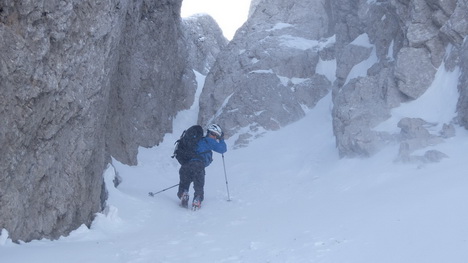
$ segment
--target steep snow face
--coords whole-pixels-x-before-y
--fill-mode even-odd
[[[256,262],[389,263],[440,262],[463,263],[467,260],[468,212],[466,205],[468,184],[466,154],[468,143],[468,132],[458,126],[456,136],[432,148],[448,153],[449,157],[438,163],[406,164],[392,162],[398,150],[395,146],[388,147],[368,159],[340,159],[335,144],[331,117],[332,99],[329,93],[313,109],[306,111],[304,118],[278,131],[269,132],[243,149],[232,150],[233,140],[227,140],[228,149],[223,158],[215,153],[213,164],[207,168],[204,203],[201,210],[193,212],[180,208],[175,189],[166,190],[152,198],[147,195],[178,183],[178,162],[170,158],[174,143],[183,129],[193,124],[198,108],[178,114],[174,122],[174,134],[167,134],[159,146],[149,149],[140,149],[137,166],[127,166],[116,161],[104,174],[109,193],[108,205],[103,213],[98,214],[90,229],[84,226],[57,241],[41,240],[19,245],[11,242],[7,231],[3,230],[0,236],[1,260],[11,263],[89,262],[102,263],[129,262],[151,263],[158,262]],[[416,105],[438,100],[437,93],[431,91],[431,95],[394,109],[404,115],[413,115]],[[113,187],[112,180],[117,172],[124,180],[118,188]],[[227,202],[227,185],[230,192],[231,201]]]

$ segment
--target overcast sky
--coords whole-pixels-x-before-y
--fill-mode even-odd
[[[187,17],[194,14],[201,13],[206,13],[212,16],[217,22],[223,31],[226,38],[231,39],[235,33],[236,30],[246,21],[251,0],[183,0],[182,5],[182,17]]]

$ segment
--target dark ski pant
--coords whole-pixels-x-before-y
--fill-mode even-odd
[[[181,166],[179,170],[180,179],[178,191],[177,195],[180,199],[184,191],[189,191],[190,184],[193,182],[194,193],[194,197],[199,196],[201,201],[203,201],[204,197],[205,170],[205,167],[202,161],[191,161],[186,164]]]

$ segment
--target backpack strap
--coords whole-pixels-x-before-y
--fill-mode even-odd
[[[211,150],[208,150],[203,152],[197,153],[197,157],[198,156],[201,158],[203,158],[203,156],[206,152],[207,153],[211,152]],[[203,138],[199,140],[202,141],[200,140],[205,140],[205,141],[207,144],[206,137],[201,137]],[[204,160],[200,160],[203,161],[204,163]]]
[[[171,158],[175,158],[177,149],[177,146],[174,148],[173,155],[172,154]],[[180,139],[178,140],[173,144],[175,145],[179,145],[178,144],[180,141]]]

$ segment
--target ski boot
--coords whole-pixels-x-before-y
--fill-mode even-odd
[[[192,210],[195,211],[200,209],[201,207],[201,200],[200,196],[195,196],[193,200],[192,206]]]
[[[184,191],[181,197],[180,198],[181,202],[181,206],[185,208],[189,208],[188,207],[189,196],[188,191]]]

